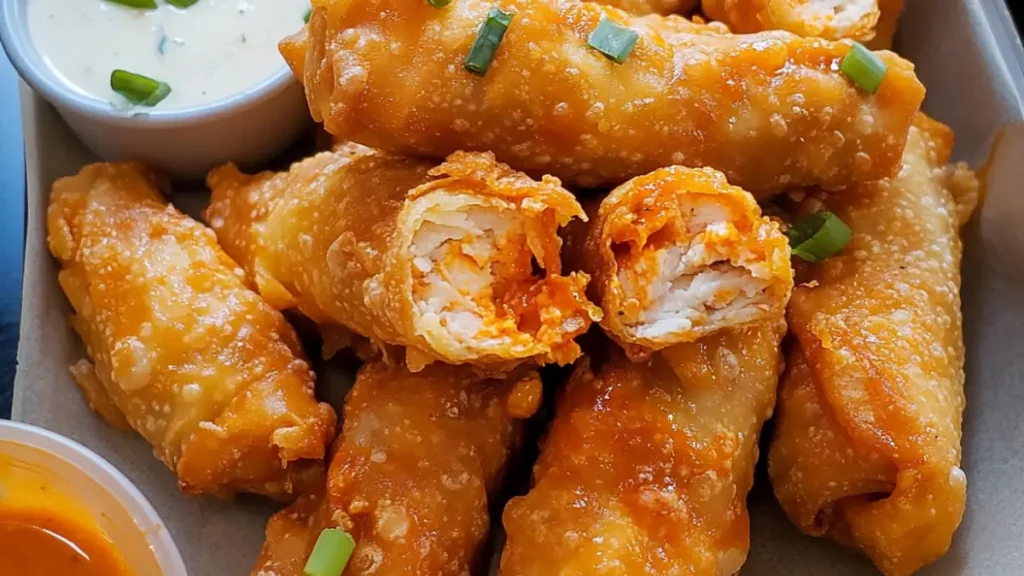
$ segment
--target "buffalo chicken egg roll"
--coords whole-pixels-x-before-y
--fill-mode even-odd
[[[749,551],[749,517],[745,500],[752,484],[760,429],[772,412],[781,364],[779,345],[786,328],[779,314],[757,326],[719,332],[692,343],[680,344],[654,354],[648,362],[633,363],[617,350],[597,371],[584,361],[573,375],[559,404],[534,471],[534,485],[527,495],[510,500],[502,517],[508,537],[499,568],[503,576],[587,575],[607,576],[736,574]]]
[[[85,342],[90,360],[81,360],[71,371],[92,406],[114,424],[129,424],[153,446],[156,455],[177,474],[182,491],[227,496],[237,492],[252,492],[284,499],[323,477],[320,462],[334,433],[335,416],[330,407],[313,399],[314,376],[304,359],[296,335],[282,316],[245,285],[243,272],[219,249],[213,232],[169,206],[157,189],[157,178],[140,164],[89,164],[76,175],[54,182],[48,213],[49,247],[61,264],[60,283],[74,310],[72,325]]]
[[[593,278],[587,292],[603,310],[602,326],[635,360],[673,344],[693,341],[722,328],[749,326],[771,317],[781,317],[793,286],[789,244],[778,224],[762,216],[760,208],[751,194],[727,183],[724,176],[715,170],[669,167],[629,181],[605,196],[588,222],[575,222],[569,226],[568,253],[574,255],[573,261]]]
[[[697,25],[677,16],[633,16],[602,4],[564,0],[464,0],[440,10],[420,0],[315,0],[308,30],[282,42],[282,52],[303,81],[312,114],[332,135],[396,152],[440,158],[457,150],[490,150],[517,169],[554,176],[578,186],[616,185],[664,166],[712,167],[725,173],[729,181],[763,198],[792,186],[821,185],[833,188],[895,175],[911,122],[925,94],[910,63],[891,53],[877,53],[888,69],[876,94],[867,94],[839,69],[851,45],[773,31],[747,36],[723,34],[720,26]],[[465,62],[479,31],[493,8],[513,15],[496,50],[481,73],[468,72]],[[602,19],[633,30],[639,37],[621,65],[587,45]]]
[[[767,30],[785,30],[802,36],[817,37],[833,40],[844,39],[869,40],[875,37],[880,18],[880,4],[887,0],[701,0],[703,12],[712,19],[727,24],[732,31],[738,33],[752,33]]]
[[[575,217],[585,217],[575,198],[552,178],[535,181],[496,162],[489,153],[456,153],[438,167],[421,160],[344,147],[294,164],[289,172],[243,175],[231,164],[216,170],[207,177],[213,198],[205,216],[230,254],[243,264],[268,300],[282,308],[296,307],[320,325],[341,325],[377,343],[407,346],[408,366],[416,371],[429,362],[468,363],[504,369],[522,361],[571,363],[580,353],[573,338],[600,317],[600,310],[585,300],[586,274],[561,275],[559,227]]]
[[[345,403],[343,431],[335,447],[325,495],[309,495],[273,517],[267,525],[267,538],[253,576],[300,576],[307,557],[320,532],[326,528],[342,528],[352,536],[357,544],[344,574],[386,576],[459,576],[478,572],[481,551],[490,530],[489,501],[501,487],[508,459],[521,444],[525,420],[535,412],[541,401],[541,382],[536,370],[519,370],[503,379],[481,379],[471,367],[434,364],[417,373],[378,362],[363,366]]]
[[[945,167],[953,142],[949,128],[922,117],[913,128],[899,177],[840,193],[812,193],[798,204],[797,215],[825,208],[837,214],[853,231],[850,245],[823,263],[797,271],[802,284],[793,293],[788,319],[796,341],[781,388],[778,414],[769,459],[769,470],[776,495],[789,517],[806,533],[834,538],[864,551],[887,576],[908,575],[944,554],[965,510],[966,479],[961,467],[961,418],[964,407],[964,351],[961,328],[960,295],[961,246],[958,228],[969,216],[977,200],[978,180],[962,165]]]

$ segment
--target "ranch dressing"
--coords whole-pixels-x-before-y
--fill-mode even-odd
[[[115,69],[121,69],[168,84],[172,92],[157,105],[158,109],[186,108],[201,105],[236,94],[256,85],[286,66],[277,49],[278,40],[300,29],[309,7],[309,0],[200,0],[188,8],[180,9],[158,0],[156,9],[144,10],[130,8],[105,0],[28,0],[28,19],[31,36],[38,51],[49,67],[71,87],[88,95],[110,101],[116,105],[127,105],[127,100],[110,88],[110,74]]]

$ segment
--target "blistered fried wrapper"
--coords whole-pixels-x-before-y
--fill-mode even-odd
[[[759,326],[719,332],[693,343],[681,344],[655,353],[648,362],[633,363],[616,349],[598,369],[583,361],[567,385],[534,470],[534,485],[526,496],[515,498],[506,506],[502,519],[508,536],[500,566],[501,576],[592,575],[736,574],[747,557],[750,541],[746,496],[752,484],[759,431],[772,412],[781,364],[779,343],[786,330],[780,315]]]
[[[205,216],[229,254],[242,263],[266,298],[278,308],[297,308],[321,326],[342,326],[379,344],[407,346],[406,360],[414,371],[435,360],[504,369],[526,361],[570,363],[581,353],[573,338],[600,317],[600,310],[585,300],[585,274],[561,275],[559,227],[584,213],[575,198],[550,177],[537,182],[497,162],[490,153],[455,153],[442,164],[347,147],[298,162],[287,172],[244,175],[231,164],[213,171],[207,180],[213,195]]]
[[[391,151],[441,158],[457,150],[489,150],[515,168],[534,174],[550,174],[578,186],[616,185],[664,166],[712,167],[725,173],[730,182],[763,198],[792,186],[821,185],[833,188],[893,176],[898,168],[908,130],[925,94],[911,63],[890,52],[877,53],[889,68],[876,95],[862,91],[839,69],[851,43],[799,37],[783,31],[731,36],[721,24],[699,25],[677,16],[634,16],[602,4],[560,0],[507,0],[499,6],[514,16],[484,76],[468,73],[463,63],[493,4],[486,0],[465,0],[441,10],[419,0],[315,0],[308,29],[282,42],[281,51],[305,86],[312,116],[334,135]],[[625,61],[619,65],[587,44],[602,18],[632,29],[640,36]]]
[[[182,491],[226,496],[247,491],[285,499],[322,480],[322,459],[335,429],[335,415],[328,405],[316,402],[313,395],[314,376],[304,359],[295,333],[282,316],[245,285],[243,273],[219,247],[212,231],[169,206],[158,190],[157,177],[140,164],[90,164],[75,175],[54,182],[48,213],[49,247],[62,266],[58,279],[75,312],[71,323],[85,342],[89,358],[71,368],[91,407],[116,426],[133,428],[153,446],[155,455],[177,474]]]
[[[598,201],[589,221],[571,223],[567,237],[567,259],[593,277],[587,293],[603,310],[602,328],[634,359],[642,359],[652,352],[677,343],[691,342],[718,330],[753,325],[783,314],[793,286],[789,242],[776,223],[765,217],[751,194],[728,183],[723,175],[715,170],[668,167],[628,181]]]
[[[520,370],[500,380],[479,378],[471,367],[435,364],[416,374],[378,362],[363,366],[345,403],[344,428],[334,450],[326,490],[302,498],[269,520],[266,540],[253,576],[302,576],[305,562],[322,529],[339,527],[352,535],[357,544],[344,574],[349,575],[407,575],[458,576],[478,572],[483,547],[490,529],[488,504],[502,484],[509,458],[522,443],[523,421],[536,411],[541,401],[541,382],[535,369]]]
[[[852,241],[843,251],[820,264],[797,271],[801,285],[794,291],[788,317],[796,339],[783,380],[769,464],[774,491],[789,517],[807,534],[832,537],[864,551],[887,576],[908,575],[944,554],[962,518],[966,498],[966,478],[961,468],[961,418],[964,407],[964,357],[960,305],[961,246],[958,229],[969,216],[977,200],[978,182],[964,165],[945,166],[953,143],[950,129],[922,116],[914,125],[899,177],[837,193],[814,192],[798,203],[797,216],[823,208],[835,212],[853,231]]]

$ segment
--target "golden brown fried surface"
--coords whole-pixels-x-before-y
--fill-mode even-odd
[[[834,40],[842,39],[867,40],[874,38],[880,21],[880,3],[887,0],[701,0],[702,10],[709,18],[727,24],[732,31],[738,33],[752,33],[768,30],[785,30],[802,36],[817,37]]]
[[[89,164],[76,175],[54,182],[48,214],[49,248],[61,264],[60,283],[76,313],[71,322],[85,343],[92,363],[82,360],[71,369],[92,407],[117,426],[127,423],[153,445],[156,456],[175,472],[185,492],[227,495],[243,491],[283,498],[321,477],[320,460],[334,431],[335,415],[328,405],[317,403],[313,396],[313,375],[303,358],[296,335],[281,315],[245,286],[242,271],[220,250],[211,231],[168,205],[157,189],[156,177],[139,164]]]
[[[944,167],[953,144],[950,129],[922,116],[912,133],[901,173],[896,179],[859,186],[857,190],[831,194],[814,193],[799,203],[798,214],[825,207],[837,213],[854,233],[847,248],[821,265],[803,268],[797,278],[806,283],[794,290],[788,320],[797,340],[782,386],[769,466],[775,492],[790,518],[807,534],[826,535],[861,549],[889,576],[908,575],[945,553],[964,512],[966,481],[960,462],[964,374],[959,290],[961,246],[957,228],[968,218],[977,200],[977,179],[962,165]]]
[[[452,576],[476,573],[479,553],[489,530],[488,499],[499,489],[508,459],[521,443],[523,421],[535,412],[541,400],[541,382],[535,370],[521,371],[503,380],[479,378],[470,367],[435,364],[416,374],[378,362],[363,367],[345,404],[344,429],[335,449],[328,478],[326,502],[316,496],[302,499],[269,521],[265,546],[253,575],[262,576],[299,576],[311,547],[322,528],[341,527],[353,535],[358,545],[344,575],[407,576]]]
[[[572,337],[584,331],[601,313],[585,299],[586,275],[561,275],[559,227],[584,213],[572,195],[551,178],[535,181],[496,162],[490,153],[455,153],[440,167],[422,160],[345,147],[298,162],[286,173],[241,174],[232,164],[216,170],[207,179],[213,195],[206,217],[228,251],[243,264],[266,298],[280,308],[296,307],[321,326],[341,325],[380,344],[406,345],[408,365],[415,370],[435,360],[504,368],[526,361],[570,363],[580,354]]]
[[[712,169],[690,169],[676,166],[662,169],[626,182],[604,197],[591,221],[570,224],[567,248],[571,261],[593,278],[587,293],[603,308],[602,326],[635,360],[673,344],[692,341],[723,328],[747,326],[783,315],[793,284],[789,244],[776,223],[763,216],[754,198],[741,188],[730,186],[722,174]]]
[[[668,15],[672,14],[681,15],[689,15],[698,5],[700,0],[602,0],[601,3],[610,6],[614,7],[635,15],[644,15],[649,14]]]
[[[484,78],[468,73],[462,64],[493,2],[468,0],[440,10],[416,0],[316,0],[307,32],[285,42],[283,51],[305,85],[312,114],[332,134],[392,151],[437,157],[459,150],[489,150],[518,169],[555,176],[581,186],[613,185],[668,165],[707,166],[723,171],[731,182],[763,198],[791,186],[819,184],[834,187],[895,175],[911,121],[925,94],[909,63],[890,53],[880,53],[889,71],[877,95],[861,92],[838,68],[850,45],[774,32],[742,37],[721,33],[721,27],[696,25],[681,17],[635,16],[599,4],[560,0],[504,0],[497,5],[515,15]],[[586,45],[601,17],[631,28],[640,36],[628,59],[619,65]],[[305,38],[305,60],[294,57]]]
[[[501,562],[502,576],[586,575],[607,576],[736,574],[749,550],[749,519],[745,500],[752,483],[759,430],[772,411],[781,363],[778,346],[785,329],[778,316],[765,326],[719,332],[694,343],[677,345],[654,354],[648,363],[631,363],[619,350],[595,373],[585,361],[574,374],[560,403],[534,472],[534,486],[526,496],[513,499],[502,514],[508,538]]]

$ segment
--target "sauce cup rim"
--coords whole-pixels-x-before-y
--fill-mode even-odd
[[[7,420],[0,420],[0,443],[20,444],[38,450],[66,463],[90,477],[112,495],[134,519],[149,543],[158,564],[168,576],[187,574],[182,557],[167,527],[149,501],[127,477],[109,462],[85,446],[60,434],[34,425]]]
[[[40,93],[52,104],[114,124],[136,127],[164,128],[209,121],[244,110],[288,88],[295,79],[286,63],[275,73],[246,89],[216,100],[195,106],[165,110],[140,108],[118,109],[114,105],[99,98],[86,95],[71,87],[44,62],[33,41],[27,23],[26,13],[28,0],[0,1],[0,42],[12,64],[27,84]]]

